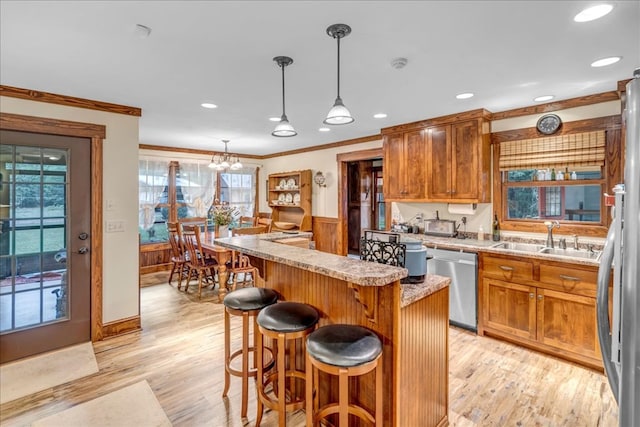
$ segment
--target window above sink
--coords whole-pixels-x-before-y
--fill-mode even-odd
[[[545,221],[558,220],[561,226],[555,234],[566,235],[574,234],[595,237],[605,237],[610,220],[610,213],[602,201],[604,192],[610,192],[614,185],[622,181],[623,172],[621,159],[623,150],[621,120],[619,115],[610,116],[564,123],[560,131],[553,136],[542,136],[534,127],[492,133],[493,153],[493,212],[498,215],[501,230],[537,233],[546,233]]]

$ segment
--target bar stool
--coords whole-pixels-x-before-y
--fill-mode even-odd
[[[360,326],[339,324],[322,326],[307,337],[306,406],[307,427],[313,426],[327,416],[335,413],[339,413],[339,426],[344,427],[349,426],[349,414],[354,415],[379,427],[382,426],[382,342],[375,333],[369,329]],[[375,414],[372,414],[361,406],[349,403],[349,377],[363,375],[375,369]],[[339,377],[339,403],[329,403],[320,408],[317,393],[314,398],[313,386],[318,386],[318,370]]]
[[[276,292],[270,289],[252,287],[239,289],[228,293],[223,300],[225,307],[224,319],[225,331],[225,386],[222,396],[226,398],[230,384],[230,375],[242,377],[242,400],[241,415],[244,419],[247,415],[248,387],[249,376],[255,378],[258,371],[257,366],[264,367],[262,347],[259,352],[260,357],[256,351],[257,345],[256,341],[257,331],[256,315],[264,308],[277,302],[278,296]],[[232,353],[230,341],[230,315],[242,316],[242,348]],[[249,347],[249,317],[253,317],[254,346]],[[231,367],[232,361],[240,356],[242,357],[242,363],[240,371]],[[265,368],[270,369],[274,363],[273,350],[266,348],[272,355]],[[249,352],[254,353],[253,368],[249,368]]]
[[[301,346],[304,351],[304,338],[314,330],[319,320],[319,313],[315,308],[307,304],[294,302],[282,302],[265,307],[258,315],[257,320],[259,333],[256,345],[257,347],[258,361],[261,357],[263,336],[267,336],[276,342],[277,354],[276,371],[271,373],[264,377],[262,367],[258,364],[257,385],[257,409],[256,426],[260,425],[262,417],[264,406],[278,412],[280,427],[284,427],[286,423],[286,412],[295,411],[304,407],[304,396],[297,396],[295,386],[296,379],[305,380],[305,372],[296,368],[296,339],[302,339]],[[286,356],[287,344],[289,344],[289,367],[286,369]],[[288,377],[290,386],[288,391],[285,384]],[[266,391],[269,384],[273,385],[270,393]]]

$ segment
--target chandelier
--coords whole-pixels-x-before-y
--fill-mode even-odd
[[[228,169],[235,170],[241,169],[243,166],[239,159],[240,158],[236,155],[234,159],[228,152],[227,143],[228,145],[229,140],[221,140],[225,145],[224,154],[214,154],[209,165],[207,165],[211,168],[219,171]]]

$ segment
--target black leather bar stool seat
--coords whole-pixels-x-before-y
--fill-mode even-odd
[[[304,338],[314,331],[319,320],[319,313],[315,308],[307,304],[292,302],[281,302],[264,308],[257,316],[257,323],[259,332],[257,342],[258,360],[261,356],[261,349],[264,335],[277,343],[276,370],[265,376],[259,364],[257,378],[257,409],[256,426],[260,425],[263,412],[265,406],[278,412],[280,427],[284,427],[286,423],[286,413],[303,408],[305,403],[304,389],[297,391],[296,380],[304,381],[306,377],[304,371],[296,366],[296,349],[295,340],[300,339],[303,352],[305,343]],[[286,361],[287,345],[289,363],[287,367]],[[303,357],[300,362],[305,362]]]
[[[241,417],[247,417],[248,389],[248,377],[257,377],[258,365],[264,370],[270,369],[274,364],[273,350],[267,348],[263,348],[260,342],[260,357],[256,350],[258,346],[257,339],[257,329],[256,317],[263,308],[276,303],[279,295],[271,289],[250,287],[235,290],[227,294],[224,299],[225,311],[224,317],[225,323],[225,387],[222,395],[226,398],[230,385],[230,375],[242,377],[242,396]],[[231,354],[230,333],[230,315],[242,316],[242,348]],[[254,345],[249,347],[249,318],[253,318]],[[233,360],[241,356],[241,369],[236,369],[232,367]],[[270,357],[265,366],[263,358],[264,350],[270,352]],[[249,366],[249,353],[253,353],[253,362],[252,367]]]
[[[378,426],[382,426],[382,342],[374,332],[367,328],[353,325],[336,324],[321,327],[307,337],[306,405],[307,426],[314,426],[320,421],[332,414],[339,413],[339,426],[345,427],[349,425],[349,415],[354,415]],[[349,377],[363,375],[375,369],[376,374],[375,391],[375,410],[374,414],[361,406],[349,403]],[[314,392],[314,386],[318,387],[318,370],[339,377],[339,403],[330,403],[318,408],[318,397]]]

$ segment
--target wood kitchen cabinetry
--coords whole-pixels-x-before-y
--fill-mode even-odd
[[[489,113],[481,109],[382,129],[384,141],[384,169],[387,179],[385,183],[385,200],[391,200],[428,202],[473,203],[490,201],[490,164]]]
[[[596,289],[597,267],[524,257],[515,260],[510,256],[482,253],[480,259],[479,333],[500,337],[539,350],[601,370],[602,362],[597,336],[596,313]]]
[[[311,170],[296,171],[270,174],[268,180],[268,195],[269,205],[272,210],[272,231],[288,230],[299,231],[312,231],[312,205]]]
[[[426,182],[425,167],[424,130],[417,130],[384,136],[384,172],[387,177],[384,188],[385,200],[423,201],[425,197],[425,186]]]
[[[469,120],[469,121],[430,127],[425,130],[427,159],[427,198],[431,201],[441,201],[488,202],[490,196],[487,179],[489,172],[489,141],[483,137],[479,129],[482,125],[481,120]]]

